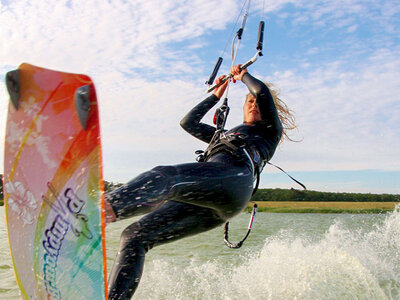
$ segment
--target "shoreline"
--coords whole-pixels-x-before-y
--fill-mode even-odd
[[[256,201],[258,208],[257,212],[282,213],[337,213],[360,214],[376,214],[392,212],[399,203],[400,202],[334,202],[330,201],[320,202],[292,201]],[[246,210],[247,212],[251,212],[254,202],[250,202]]]
[[[258,206],[257,212],[278,213],[336,213],[359,214],[380,214],[394,211],[395,207],[400,204],[399,202],[349,202],[317,201],[313,202],[309,201],[255,201]],[[245,210],[247,212],[251,212],[253,207],[254,202],[250,202]],[[0,203],[0,207],[5,206]]]

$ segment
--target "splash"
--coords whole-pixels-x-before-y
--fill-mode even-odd
[[[194,259],[184,267],[175,265],[171,261],[159,260],[151,262],[147,265],[142,282],[135,296],[139,299],[400,299],[400,214],[398,206],[395,211],[379,222],[366,229],[350,230],[348,225],[336,220],[321,238],[317,240],[310,236],[300,236],[295,231],[287,230],[267,238],[261,250],[249,252],[237,262],[228,263],[221,258],[206,262]]]

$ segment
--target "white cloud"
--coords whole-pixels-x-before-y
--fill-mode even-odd
[[[365,62],[354,66],[353,71],[342,71],[347,66],[342,66],[342,62],[324,65],[307,74],[300,74],[293,71],[285,71],[274,74],[274,79],[285,93],[285,98],[296,112],[301,134],[304,138],[303,142],[284,145],[282,159],[288,159],[287,163],[297,170],[330,170],[375,169],[398,170],[400,166],[398,159],[400,152],[400,105],[398,99],[400,91],[400,60],[397,55],[399,49],[380,49]]]
[[[89,72],[117,70],[131,74],[135,70],[150,70],[160,72],[164,69],[161,62],[164,55],[171,55],[168,43],[187,40],[189,44],[208,30],[215,29],[223,29],[233,16],[225,11],[236,12],[237,8],[234,1],[192,1],[190,6],[183,1],[136,1],[132,2],[118,1],[58,1],[54,2],[42,1],[20,1],[12,2],[2,6],[0,25],[0,35],[3,41],[0,57],[11,65],[17,65],[23,60],[53,68],[79,72]],[[180,57],[172,55],[174,61]]]
[[[178,163],[194,159],[193,150],[206,146],[184,133],[179,127],[179,121],[188,110],[205,96],[203,92],[204,72],[204,57],[199,53],[226,42],[214,39],[216,30],[230,31],[229,27],[239,12],[241,3],[232,0],[214,1],[130,1],[27,1],[20,0],[0,5],[0,37],[3,42],[0,51],[1,73],[17,67],[23,61],[50,68],[89,74],[96,84],[100,106],[104,153],[105,177],[110,180],[124,181],[140,172],[159,164]],[[295,57],[301,51],[301,57],[296,65],[285,65],[284,61],[270,61],[281,54],[275,48],[272,57],[265,57],[251,69],[255,74],[265,76],[271,65],[280,70],[267,78],[278,84],[287,102],[297,113],[299,132],[295,138],[304,138],[302,143],[286,143],[280,147],[274,160],[291,170],[399,169],[399,114],[400,75],[399,46],[393,35],[399,27],[395,20],[400,8],[390,1],[379,2],[361,1],[330,1],[318,2],[287,0],[266,3],[265,11],[289,22],[280,22],[280,29],[305,38],[296,49],[290,49]],[[244,88],[236,87],[231,90],[232,111],[227,127],[232,126],[241,121],[241,99],[245,92]],[[325,31],[345,32],[343,43],[319,43]],[[5,127],[6,101],[0,101],[0,125]],[[258,10],[252,13],[259,17],[263,1],[253,1],[252,6]],[[366,38],[357,34],[363,24],[370,34]],[[316,61],[325,53],[330,51],[335,55]],[[7,98],[3,85],[0,89],[1,100]],[[4,130],[0,130],[0,141],[4,140]],[[205,120],[211,120],[212,111]],[[387,48],[374,49],[376,45]],[[317,31],[322,35],[314,36]]]
[[[89,74],[95,82],[98,92],[105,149],[105,154],[111,156],[120,149],[142,151],[152,149],[151,139],[163,130],[168,130],[163,141],[157,136],[158,144],[166,143],[165,147],[170,146],[177,139],[172,139],[180,129],[177,125],[183,113],[180,108],[191,99],[197,98],[202,92],[191,83],[174,79],[193,74],[197,76],[201,63],[192,48],[199,45],[197,38],[213,30],[221,30],[235,17],[239,8],[235,1],[191,1],[189,6],[185,1],[89,1],[20,1],[1,4],[0,15],[0,37],[3,42],[0,51],[0,61],[7,63],[0,66],[1,73],[15,68],[24,61],[49,68],[72,72]],[[0,107],[1,111],[0,122],[4,128],[6,112],[6,102],[2,101]],[[1,99],[9,98],[3,85],[0,91]],[[183,45],[180,49],[171,46],[181,41]],[[4,129],[0,134],[0,139],[4,141]],[[134,142],[132,137],[136,133]]]

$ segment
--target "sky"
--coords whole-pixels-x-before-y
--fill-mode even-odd
[[[195,161],[194,150],[203,149],[208,145],[195,139],[180,128],[179,121],[195,105],[207,96],[205,83],[219,55],[225,59],[218,75],[227,74],[231,65],[231,43],[244,2],[240,0],[201,1],[197,0],[140,0],[132,1],[116,0],[56,1],[0,0],[0,143],[4,144],[5,125],[9,97],[4,84],[4,74],[25,62],[47,68],[89,75],[95,82],[100,109],[103,155],[104,179],[113,182],[126,182],[141,173],[158,165],[169,165]],[[295,113],[298,128],[290,135],[296,142],[286,141],[279,146],[271,162],[280,166],[312,190],[335,192],[381,193],[400,193],[400,2],[391,0],[329,0],[317,1],[297,0],[252,1],[250,5],[248,19],[235,63],[244,63],[256,53],[258,22],[265,20],[265,30],[263,55],[247,71],[263,81],[271,82],[281,93],[281,97]],[[230,85],[228,98],[231,109],[226,128],[242,123],[242,105],[247,89],[241,82]],[[273,167],[265,166],[259,187],[266,188],[299,188],[287,176]],[[3,148],[0,146],[0,173],[3,172]],[[202,121],[211,124],[214,109]]]

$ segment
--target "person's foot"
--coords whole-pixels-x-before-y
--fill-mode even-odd
[[[108,225],[108,224],[116,221],[116,216],[113,210],[111,205],[107,199],[105,199],[105,217],[106,225]]]

